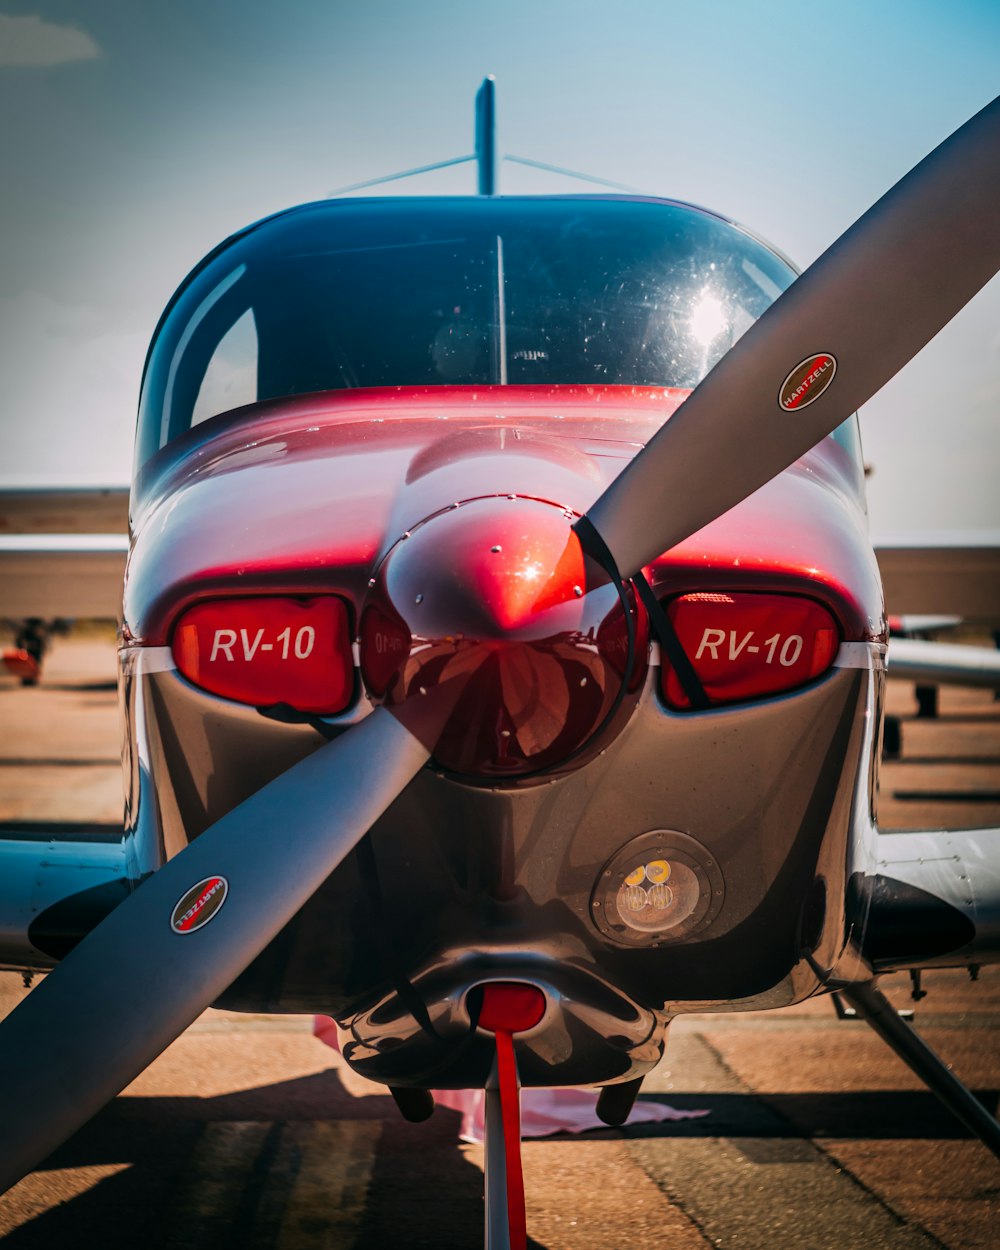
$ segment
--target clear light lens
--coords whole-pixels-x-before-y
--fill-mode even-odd
[[[639,886],[627,886],[619,893],[619,897],[627,911],[636,913],[641,912],[647,905],[647,892]]]
[[[641,865],[627,875],[616,895],[616,905],[620,918],[631,929],[652,933],[669,930],[690,916],[698,904],[702,886],[693,868],[681,862],[671,863],[661,859]],[[631,884],[636,879],[642,884]],[[672,884],[666,885],[668,877]]]

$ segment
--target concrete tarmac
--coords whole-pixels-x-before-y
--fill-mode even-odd
[[[525,1142],[529,1243],[540,1250],[684,1250],[699,1247],[763,1250],[990,1248],[1000,1245],[1000,1164],[950,1117],[865,1024],[837,1019],[828,998],[778,1012],[682,1018],[674,1023],[666,1060],[645,1083],[643,1097],[710,1112],[702,1119]],[[416,1248],[467,1250],[482,1244],[482,1151],[458,1141],[458,1114],[441,1109],[424,1125],[405,1124],[382,1089],[351,1074],[338,1055],[313,1038],[308,1017],[248,1017],[209,1010],[102,1113],[0,1200],[0,1246],[29,1250],[107,1246],[158,1250]],[[107,637],[75,637],[57,642],[40,687],[27,690],[0,676],[0,821],[118,822],[121,808],[113,647]],[[943,690],[938,720],[918,720],[912,688],[892,685],[889,709],[902,716],[902,756],[882,769],[883,827],[1000,826],[1000,708],[986,692]],[[976,984],[957,971],[924,975],[928,997],[914,1005],[906,976],[886,977],[882,984],[899,1006],[916,1006],[916,1027],[995,1113],[1000,1086],[1000,968],[985,968]],[[0,974],[0,1015],[13,1008],[25,992],[17,974]]]

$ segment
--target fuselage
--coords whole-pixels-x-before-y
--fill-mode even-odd
[[[680,1011],[785,1005],[822,990],[834,969],[856,961],[865,916],[852,910],[851,876],[869,868],[884,625],[880,584],[866,529],[861,468],[853,423],[644,571],[704,686],[708,707],[692,709],[638,600],[573,555],[570,527],[686,397],[698,376],[624,379],[511,381],[514,363],[551,365],[562,343],[556,313],[516,319],[517,236],[507,214],[496,247],[466,286],[495,319],[486,333],[457,296],[418,360],[444,373],[438,384],[364,385],[341,353],[337,384],[299,394],[268,394],[192,421],[144,400],[121,650],[130,871],[137,881],[270,779],[383,702],[426,734],[432,760],[310,902],[220,1000],[233,1009],[329,1012],[342,1024],[345,1056],[364,1073],[392,1084],[476,1085],[486,1078],[493,1052],[475,1025],[478,988],[491,979],[526,980],[546,992],[547,1014],[518,1044],[522,1080],[529,1084],[601,1083],[639,1075],[658,1059],[666,1022]],[[201,384],[184,380],[185,356],[216,312],[183,288],[157,334],[172,351],[151,354],[146,386],[201,403],[212,352],[205,350]],[[327,694],[302,693],[319,645],[339,652],[321,672]],[[258,382],[265,376],[267,310],[258,317]],[[482,381],[464,377],[478,348],[489,365]],[[703,283],[694,316],[719,315]],[[242,313],[236,306],[212,333],[219,342]],[[210,292],[223,286],[209,267],[194,276]],[[579,232],[579,204],[568,200],[564,218]],[[434,214],[420,207],[424,244]],[[638,202],[646,230],[654,204]],[[644,315],[661,306],[644,293]],[[446,201],[451,232],[459,210]]]

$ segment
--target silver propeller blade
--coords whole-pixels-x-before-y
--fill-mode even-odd
[[[0,1026],[0,1193],[12,1185],[134,1078],[235,979],[339,864],[428,759],[428,751],[386,711],[377,710],[344,735],[302,761],[219,820],[145,882],[51,972]]]
[[[1000,268],[1000,97],[951,136],[893,188],[802,275],[722,358],[687,400],[590,509],[587,517],[612,553],[622,575],[629,576],[752,493],[832,431],[906,364]],[[791,402],[788,411],[778,401],[782,393]]]

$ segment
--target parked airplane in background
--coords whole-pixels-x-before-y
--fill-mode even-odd
[[[53,865],[31,843],[0,843],[1,966],[53,970],[0,1027],[0,1185],[11,1185],[139,1072],[206,1007],[333,1015],[349,1065],[389,1087],[405,1117],[424,1118],[433,1088],[487,1088],[487,1247],[525,1247],[516,1086],[599,1085],[602,1118],[622,1123],[677,1014],[779,1007],[838,990],[998,1155],[1000,1126],[882,998],[879,972],[1000,960],[1000,830],[880,835],[875,818],[887,630],[878,567],[867,536],[856,409],[916,353],[1000,267],[1000,100],[957,131],[799,278],[780,255],[726,218],[679,203],[638,197],[495,197],[495,176],[472,199],[338,199],[294,208],[243,230],[211,253],[180,286],[155,331],[142,386],[120,653],[128,784],[122,845],[75,844]],[[490,175],[492,82],[481,103],[480,156]]]

